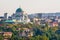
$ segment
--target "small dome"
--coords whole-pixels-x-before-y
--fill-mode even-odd
[[[15,11],[18,12],[22,12],[22,10],[23,9],[19,8]]]

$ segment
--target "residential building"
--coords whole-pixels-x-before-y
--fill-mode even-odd
[[[5,37],[3,38],[11,38],[12,36],[12,32],[4,32],[3,36]]]

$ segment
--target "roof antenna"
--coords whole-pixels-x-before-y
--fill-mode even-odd
[[[19,7],[20,8],[21,8],[20,4]]]

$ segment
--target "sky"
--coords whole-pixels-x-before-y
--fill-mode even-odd
[[[0,16],[7,12],[9,16],[10,14],[11,16],[14,12],[15,14],[16,9],[20,7],[21,9],[22,7],[22,10],[29,14],[36,13],[44,13],[48,12],[46,13],[51,12],[60,12],[60,0],[0,0]]]

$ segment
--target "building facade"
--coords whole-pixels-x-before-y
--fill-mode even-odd
[[[16,22],[24,22],[24,23],[28,21],[28,17],[27,13],[26,13],[20,8],[18,8],[14,14],[12,16],[12,20],[14,20]]]
[[[4,13],[4,20],[7,20],[7,13]]]

